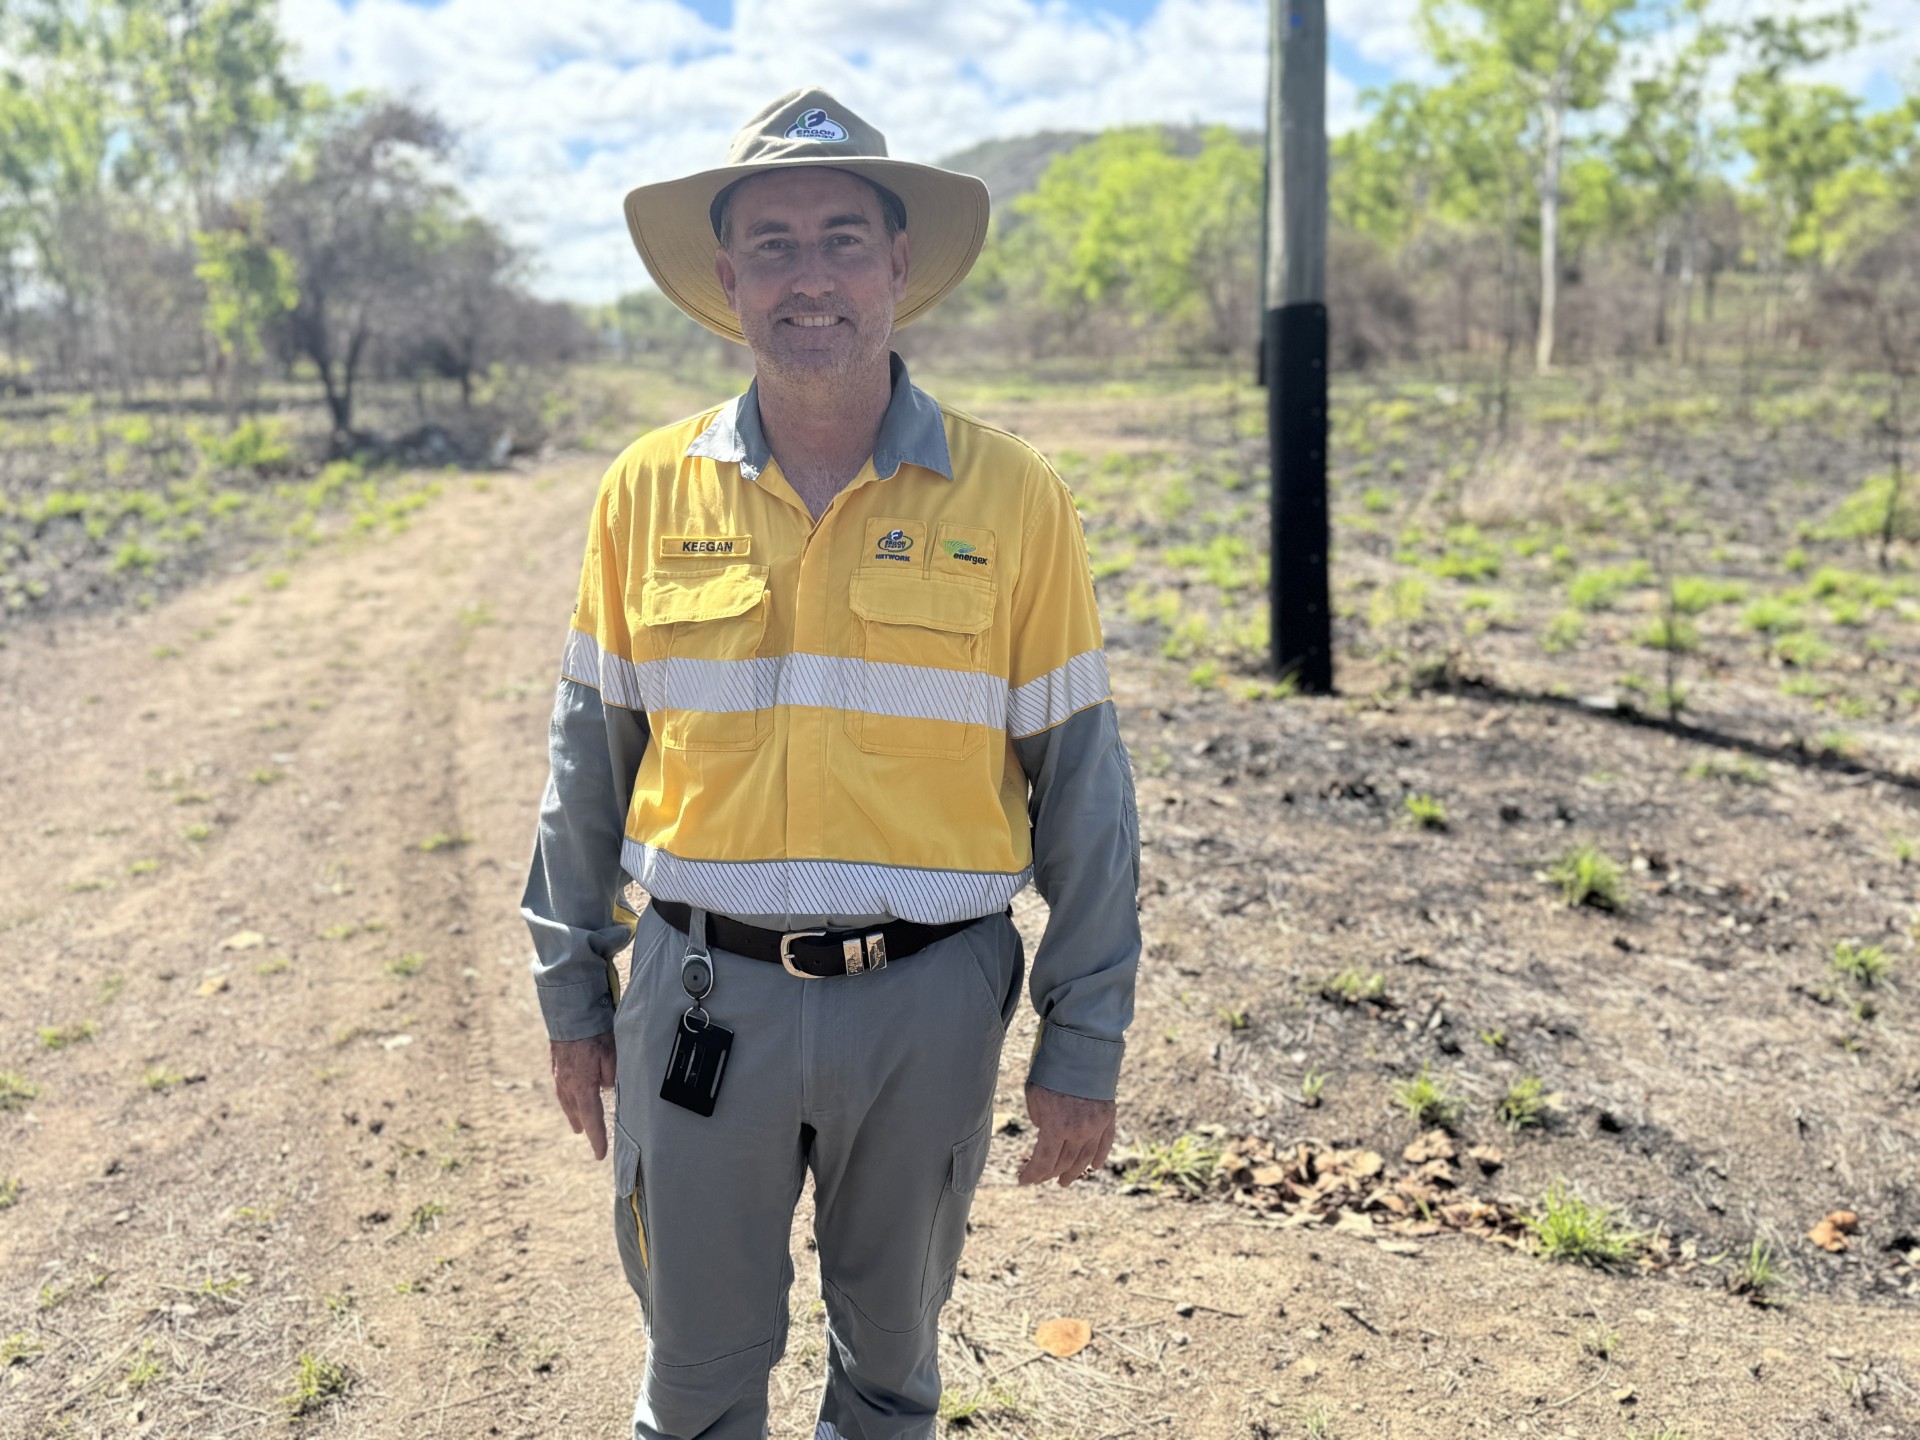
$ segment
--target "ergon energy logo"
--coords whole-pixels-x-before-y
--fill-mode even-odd
[[[785,133],[786,138],[836,143],[847,141],[848,135],[844,127],[830,118],[823,109],[815,108],[805,111]]]

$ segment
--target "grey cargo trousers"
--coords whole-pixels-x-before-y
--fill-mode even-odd
[[[938,1313],[952,1286],[973,1194],[986,1159],[1000,1050],[1025,969],[1021,940],[1009,917],[995,914],[887,968],[857,976],[804,980],[776,966],[713,948],[714,987],[705,1004],[714,1022],[736,1034],[714,1115],[707,1119],[658,1098],[675,1029],[690,1003],[679,978],[688,939],[648,909],[637,924],[631,978],[616,1018],[615,1227],[624,1270],[641,1303],[650,1346],[632,1427],[636,1440],[757,1440],[768,1431],[768,1372],[784,1353],[793,1267],[789,1246],[793,1213],[807,1172],[814,1176],[816,1241],[829,1337],[816,1440],[899,1440],[932,1436],[941,1389],[936,1354]]]

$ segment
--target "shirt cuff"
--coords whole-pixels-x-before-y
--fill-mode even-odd
[[[1123,1041],[1092,1037],[1049,1022],[1042,1026],[1029,1069],[1027,1083],[1060,1093],[1094,1100],[1111,1101],[1116,1097],[1120,1070],[1125,1046]]]
[[[610,985],[603,977],[574,984],[558,985],[536,984],[536,991],[550,1041],[561,1042],[588,1039],[612,1031],[614,1027],[614,1005]]]

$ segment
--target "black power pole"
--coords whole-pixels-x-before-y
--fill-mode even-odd
[[[1308,694],[1333,692],[1327,501],[1328,317],[1324,301],[1327,218],[1327,150],[1325,132],[1326,25],[1324,0],[1272,0],[1270,89],[1267,135],[1267,235],[1262,342],[1263,373],[1268,392],[1271,523],[1271,641],[1274,668]]]

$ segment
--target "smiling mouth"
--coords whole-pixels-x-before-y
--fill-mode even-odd
[[[784,322],[803,328],[815,328],[832,326],[841,323],[843,317],[832,315],[808,314],[784,317]]]

